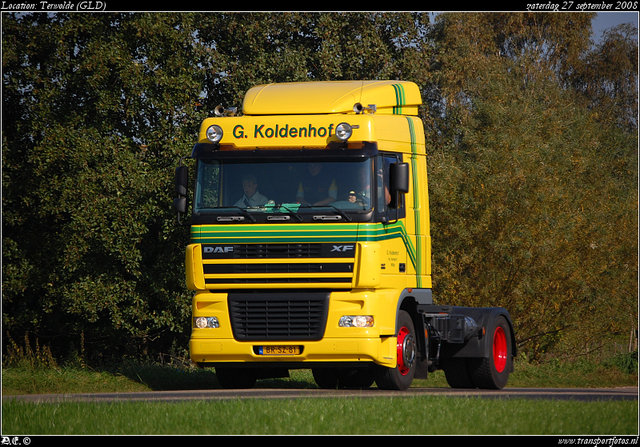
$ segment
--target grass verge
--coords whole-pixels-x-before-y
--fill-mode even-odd
[[[200,401],[166,403],[154,402],[79,403],[73,402],[42,404],[3,401],[2,412],[3,434],[86,434],[90,435],[197,434],[235,435],[240,434],[293,434],[354,435],[358,434],[505,435],[638,435],[638,402],[587,402],[516,399],[486,399],[466,397],[420,396],[397,398],[316,399]],[[82,367],[35,366],[22,364],[3,368],[3,395],[26,394],[124,392],[160,390],[219,389],[213,370],[152,364],[132,364],[100,371]],[[637,368],[619,368],[620,363],[554,362],[538,366],[518,361],[508,387],[600,387],[637,386]],[[292,370],[290,378],[258,381],[257,388],[316,388],[310,370]],[[443,372],[436,372],[426,380],[415,380],[413,387],[448,387]]]
[[[434,397],[398,398],[316,399],[201,401],[168,403],[121,402],[92,404],[83,403],[27,404],[13,401],[4,403],[2,418],[4,434],[105,435],[254,435],[498,435],[623,435],[638,434],[637,402],[582,402],[549,400],[454,398]]]
[[[213,369],[202,370],[188,365],[130,364],[103,370],[96,370],[85,367],[34,366],[27,364],[18,364],[3,369],[2,386],[2,395],[119,392],[166,390],[178,390],[211,389],[220,388]],[[535,366],[523,361],[516,361],[515,371],[510,377],[508,387],[545,388],[584,388],[634,386],[638,386],[638,376],[635,369],[628,370],[618,367],[618,363],[611,361],[598,364],[584,361],[580,362],[551,362]],[[317,388],[309,370],[292,370],[290,379],[259,380],[256,386],[264,388]],[[449,387],[442,371],[437,371],[424,380],[415,380],[412,386],[423,387]]]

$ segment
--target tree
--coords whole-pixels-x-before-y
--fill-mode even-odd
[[[533,360],[549,352],[583,353],[617,333],[625,333],[636,324],[637,286],[637,192],[637,138],[614,127],[597,125],[599,104],[583,100],[580,93],[566,86],[574,74],[569,67],[580,62],[589,52],[590,15],[498,14],[445,14],[434,29],[439,58],[435,60],[438,82],[429,90],[437,93],[437,106],[428,117],[436,145],[429,158],[436,294],[442,302],[477,306],[502,305],[511,311],[521,346]]]
[[[181,267],[185,237],[171,226],[171,172],[178,157],[188,151],[201,117],[195,107],[200,92],[201,70],[191,70],[183,62],[197,59],[191,41],[190,16],[103,14],[6,15],[3,25],[3,51],[4,105],[3,164],[3,323],[12,338],[31,331],[57,354],[66,354],[71,346],[98,356],[118,356],[147,349],[151,340],[178,338],[184,344],[189,303]]]
[[[638,70],[637,47],[637,40],[638,30],[629,23],[625,23],[605,31],[602,41],[596,47],[592,49],[575,65],[575,69],[568,78],[568,83],[577,91],[584,95],[585,105],[596,113],[597,121],[608,127],[616,126],[628,133],[637,132],[638,124],[637,120],[638,112],[637,76]]]
[[[59,358],[75,350],[95,361],[167,351],[175,347],[186,350],[190,326],[190,295],[184,284],[184,249],[189,233],[176,225],[171,211],[173,171],[179,158],[189,154],[202,120],[219,104],[241,107],[244,92],[254,84],[303,80],[423,76],[413,63],[423,49],[425,16],[410,14],[322,14],[300,13],[274,14],[243,13],[227,14],[20,14],[3,15],[3,323],[8,337],[20,341],[29,332]]]
[[[534,359],[546,352],[585,352],[610,334],[625,331],[637,320],[637,88],[637,44],[629,27],[612,29],[599,47],[590,44],[592,14],[440,14],[432,25],[427,14],[392,13],[34,14],[3,14],[3,326],[7,340],[21,340],[27,332],[61,358],[75,350],[96,361],[186,349],[190,326],[190,295],[184,284],[184,250],[189,233],[174,224],[172,174],[179,158],[189,155],[202,120],[218,105],[241,107],[245,90],[254,85],[273,82],[355,79],[402,79],[416,82],[422,89],[425,104],[420,112],[427,132],[435,294],[439,303],[504,306],[512,313],[520,346]]]

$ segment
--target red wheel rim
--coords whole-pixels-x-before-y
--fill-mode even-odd
[[[398,369],[401,375],[407,375],[409,372],[413,363],[415,352],[413,337],[410,332],[406,327],[402,327],[399,331],[397,338],[397,359]]]
[[[501,327],[497,327],[494,333],[493,342],[493,357],[494,365],[498,373],[502,373],[506,367],[508,351],[506,337],[504,329]]]

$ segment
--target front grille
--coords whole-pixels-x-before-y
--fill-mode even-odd
[[[308,258],[354,258],[355,244],[313,243],[302,243],[298,244],[294,243],[274,243],[272,244],[202,244],[202,255],[204,260],[215,259],[285,259]]]
[[[307,258],[322,257],[323,253],[323,244],[235,244],[225,245],[203,244],[203,259],[252,259],[263,258],[267,259],[284,258]]]
[[[296,293],[285,291],[281,292],[255,293],[229,293],[228,301],[232,328],[236,340],[249,341],[310,341],[322,339],[327,317],[329,297],[329,292],[312,292]]]
[[[302,286],[325,285],[333,287],[348,288],[351,284],[354,272],[355,244],[314,243],[284,244],[234,244],[226,245],[202,244],[203,269],[206,287],[217,288],[226,286],[239,287],[263,284],[282,285],[298,284]]]
[[[246,285],[257,284],[336,284],[345,285],[342,287],[347,287],[352,283],[352,278],[337,278],[331,277],[327,278],[319,277],[275,278],[269,277],[260,277],[256,278],[221,278],[215,279],[205,278],[205,286],[228,285],[233,285],[242,284]]]
[[[247,244],[243,245],[234,246],[234,251],[237,250],[239,251],[233,255],[237,258],[307,258],[322,257],[321,244]]]
[[[270,264],[204,264],[204,274],[266,274],[289,273],[353,273],[353,263],[272,263]]]

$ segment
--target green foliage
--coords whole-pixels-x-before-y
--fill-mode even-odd
[[[174,31],[178,17],[153,20],[147,15],[42,15],[10,17],[4,28],[4,46],[13,50],[2,55],[5,78],[4,110],[12,111],[5,119],[3,166],[4,247],[3,324],[13,335],[34,332],[60,356],[83,338],[89,356],[104,359],[145,350],[153,338],[166,344],[168,339],[183,337],[190,303],[184,285],[182,261],[186,236],[174,228],[169,204],[172,199],[171,174],[177,158],[190,149],[192,135],[202,117],[195,113],[200,82],[197,72],[186,71],[179,61],[193,57],[188,45],[190,30]]]
[[[3,326],[18,341],[31,332],[59,358],[74,352],[94,362],[188,347],[190,298],[184,282],[184,250],[189,232],[175,225],[171,207],[173,193],[172,174],[179,157],[189,154],[201,121],[219,104],[240,106],[245,90],[258,83],[323,79],[403,77],[422,42],[418,27],[426,17],[406,14],[234,14],[8,14],[3,17],[3,224]]]
[[[636,349],[635,351],[625,354],[619,354],[613,357],[608,363],[618,369],[622,372],[628,374],[637,374],[638,370],[638,350]]]
[[[445,93],[439,103],[447,105],[429,117],[444,136],[429,157],[430,173],[435,288],[440,302],[479,306],[504,305],[512,314],[520,347],[534,360],[559,349],[578,356],[612,336],[635,328],[637,315],[637,135],[617,126],[618,121],[599,119],[600,93],[584,107],[586,93],[564,87],[574,74],[565,69],[581,54],[589,61],[598,60],[599,49],[590,51],[584,38],[588,29],[588,15],[559,16],[522,14],[454,14],[444,16],[436,27],[443,45],[437,67],[439,71],[438,83],[431,88]],[[504,33],[513,28],[517,33],[506,38]],[[602,71],[598,74],[603,80],[611,74]],[[624,97],[625,93],[615,89],[615,96]]]
[[[637,44],[629,27],[612,29],[599,46],[589,46],[591,14],[440,14],[433,24],[427,14],[389,13],[33,14],[3,14],[3,324],[8,340],[37,340],[59,358],[74,354],[96,362],[187,348],[191,297],[184,284],[184,250],[189,233],[174,223],[172,173],[179,157],[189,154],[200,123],[217,105],[240,106],[246,89],[261,83],[313,80],[370,79],[404,79],[420,84],[425,104],[421,112],[428,138],[435,295],[441,303],[506,306],[514,317],[519,347],[534,361],[545,353],[587,351],[610,334],[627,333],[637,322]]]

